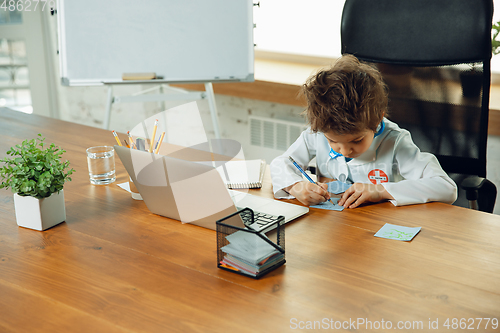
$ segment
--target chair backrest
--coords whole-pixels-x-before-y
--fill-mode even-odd
[[[380,0],[376,1],[368,0],[345,0],[341,28],[343,52],[354,54],[359,58],[374,62],[386,62],[394,64],[413,65],[445,65],[474,62],[481,62],[491,58],[491,36],[493,5],[491,0]]]
[[[492,0],[346,0],[342,16],[341,27],[342,53],[352,54],[364,61],[376,63],[389,87],[389,118],[410,131],[415,142],[421,150],[434,153],[438,158],[445,172],[486,177],[486,147],[489,105],[492,15],[494,10]],[[467,87],[461,88],[460,77],[470,73],[480,76],[477,94],[468,92]]]

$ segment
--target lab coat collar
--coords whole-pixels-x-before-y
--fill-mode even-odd
[[[385,128],[386,128],[385,123],[385,118],[377,128],[377,133],[376,133],[372,143],[368,150],[359,156],[348,161],[349,165],[352,166],[357,165],[361,165],[375,161],[376,157],[377,150],[383,140],[388,132]],[[343,155],[331,150],[330,153],[330,157],[334,159],[338,159],[347,162]]]

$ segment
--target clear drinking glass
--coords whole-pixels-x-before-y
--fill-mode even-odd
[[[116,180],[115,171],[115,159],[114,148],[110,146],[97,146],[95,147],[91,147],[86,150],[87,154],[88,167],[89,171],[90,183],[97,185],[104,185],[112,183]]]

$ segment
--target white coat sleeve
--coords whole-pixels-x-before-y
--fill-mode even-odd
[[[285,191],[283,189],[304,179],[300,171],[292,164],[288,158],[290,155],[305,171],[310,161],[316,156],[316,142],[318,133],[311,133],[311,129],[306,129],[293,144],[289,147],[285,153],[275,158],[270,165],[270,169],[273,187],[273,192],[276,199],[290,199],[295,198]]]
[[[453,180],[443,171],[437,159],[433,154],[422,152],[419,149],[413,142],[408,132],[403,132],[397,137],[394,149],[394,161],[399,169],[400,173],[404,179],[398,182],[381,183],[385,188],[395,199],[390,201],[396,206],[422,203],[434,201],[438,201],[452,204],[457,198],[457,187]]]

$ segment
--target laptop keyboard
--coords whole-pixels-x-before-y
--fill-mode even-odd
[[[278,221],[278,216],[268,214],[260,212],[254,211],[254,222],[252,225],[251,217],[251,213],[248,211],[244,211],[239,214],[243,220],[245,225],[257,231],[263,230],[274,224]],[[240,210],[244,208],[238,207],[236,209]]]

